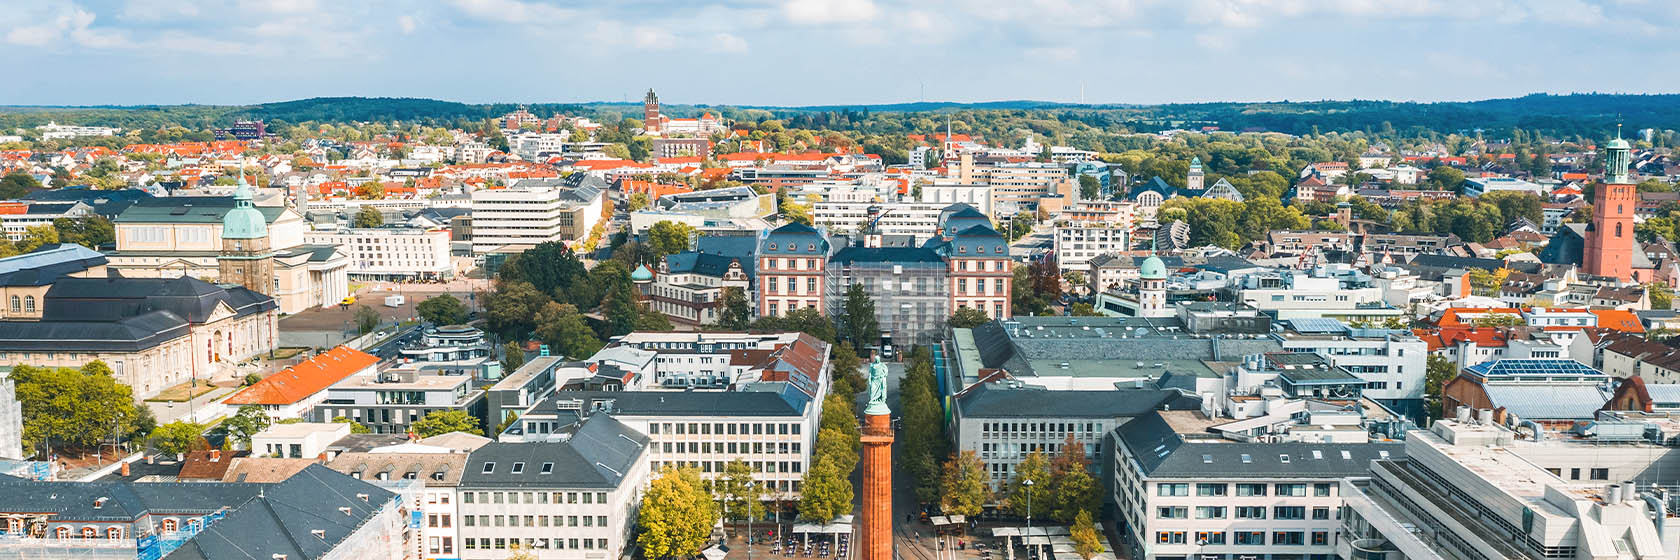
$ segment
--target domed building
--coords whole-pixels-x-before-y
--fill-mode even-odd
[[[266,217],[252,204],[252,191],[242,175],[234,194],[235,207],[222,216],[222,249],[217,259],[221,283],[239,285],[259,293],[273,293],[276,288],[273,259],[275,253],[271,250]]]

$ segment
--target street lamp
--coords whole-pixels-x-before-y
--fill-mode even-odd
[[[1031,534],[1031,507],[1032,487],[1035,482],[1031,479],[1025,479],[1022,484],[1026,487],[1027,502],[1026,533],[1023,539],[1023,544],[1028,546],[1029,560],[1031,559],[1033,550],[1030,546],[1029,541]]]
[[[746,505],[748,521],[747,558],[747,560],[751,560],[752,554],[752,546],[754,542],[753,521],[753,502],[748,502]],[[752,490],[754,486],[754,482],[749,480],[743,485],[746,490],[748,495],[752,496]],[[756,497],[752,497],[752,501],[757,501]]]

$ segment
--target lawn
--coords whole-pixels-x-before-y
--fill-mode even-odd
[[[220,388],[201,381],[195,389],[190,382],[177,385],[166,389],[154,396],[145,400],[149,402],[185,402],[191,398],[195,398],[219,389]]]
[[[290,359],[309,349],[308,348],[302,347],[291,347],[287,348],[280,348],[275,350],[272,357],[273,360],[279,360]]]

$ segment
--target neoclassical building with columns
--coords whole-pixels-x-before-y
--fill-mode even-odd
[[[237,374],[233,365],[276,348],[278,308],[274,298],[240,286],[220,286],[190,277],[166,278],[123,278],[106,268],[103,256],[79,246],[49,246],[38,252],[0,260],[0,290],[4,290],[0,329],[0,366],[79,367],[95,360],[106,362],[119,382],[132,387],[136,400],[154,396],[165,388],[195,379],[205,380]]]

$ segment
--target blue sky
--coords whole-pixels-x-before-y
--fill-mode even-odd
[[[0,0],[0,104],[236,104],[338,95],[427,97],[472,102],[561,102],[634,99],[651,86],[669,103],[796,105],[901,102],[927,100],[973,101],[1019,99],[1078,102],[1082,82],[1088,102],[1147,103],[1230,100],[1337,99],[1456,100],[1581,91],[1680,93],[1680,45],[1669,32],[1680,23],[1680,2],[1669,0],[237,0]]]

